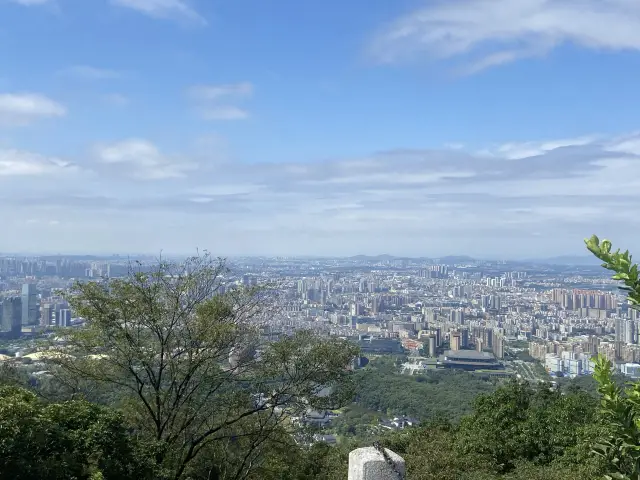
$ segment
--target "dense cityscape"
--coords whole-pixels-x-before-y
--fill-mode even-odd
[[[454,368],[495,376],[519,376],[530,380],[588,375],[593,372],[592,356],[601,354],[613,361],[622,373],[635,377],[640,374],[640,346],[638,342],[638,316],[618,290],[616,282],[607,278],[599,266],[541,265],[512,262],[476,261],[470,258],[430,259],[405,259],[385,256],[326,259],[245,258],[234,259],[222,287],[265,285],[276,292],[275,310],[266,327],[272,338],[298,330],[311,330],[324,336],[348,338],[359,344],[363,357],[406,354],[408,359],[399,371],[405,374],[418,374],[434,368]],[[131,267],[131,260],[119,258],[45,257],[30,258],[2,257],[0,261],[0,287],[2,339],[15,347],[9,351],[18,358],[37,358],[42,355],[23,341],[51,334],[58,327],[82,327],[84,319],[77,317],[63,298],[65,290],[75,281],[101,281],[126,275]],[[522,352],[528,353],[527,362],[515,357]]]

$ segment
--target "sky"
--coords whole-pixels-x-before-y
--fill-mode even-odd
[[[464,255],[499,259],[538,258],[585,253],[583,239],[595,233],[633,251],[640,229],[640,4],[637,0],[330,0],[315,2],[285,0],[0,0],[0,252],[49,253],[190,253],[205,249],[217,255],[376,255],[423,256]]]

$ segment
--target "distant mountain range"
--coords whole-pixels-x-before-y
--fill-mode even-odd
[[[421,257],[403,257],[386,254],[373,256],[363,255],[358,255],[346,258],[348,260],[362,262],[373,262],[371,263],[405,260],[433,261],[437,260],[438,263],[445,264],[456,264],[471,263],[479,261],[486,261],[486,259],[477,259],[466,255],[452,256],[454,255],[435,258]],[[589,255],[567,255],[548,258],[534,258],[515,260],[512,262],[545,265],[564,265],[587,266],[598,266],[602,263],[596,258]]]
[[[407,257],[395,256],[387,254],[380,255],[373,256],[363,255],[359,255],[348,257],[347,260],[363,262],[385,262],[406,260],[419,261],[436,261],[442,264],[454,264],[471,263],[479,260],[472,257],[463,255],[459,256],[446,256],[434,258],[424,257]]]
[[[530,259],[522,260],[522,262],[532,263],[537,264],[560,265],[592,266],[598,266],[602,264],[602,262],[592,255],[586,255],[574,256],[566,255],[543,259]]]

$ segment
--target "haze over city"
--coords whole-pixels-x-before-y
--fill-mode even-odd
[[[366,0],[312,2],[228,0],[2,0],[0,6],[0,213],[3,219],[0,252],[51,253],[193,253],[198,247],[223,255],[378,255],[418,256],[469,255],[482,258],[511,259],[584,254],[583,238],[595,233],[615,239],[617,245],[633,250],[636,245],[640,143],[637,85],[640,54],[640,3],[616,0],[568,1],[515,0],[467,1]]]

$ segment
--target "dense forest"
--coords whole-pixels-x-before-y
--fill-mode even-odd
[[[479,394],[492,392],[496,387],[496,383],[466,372],[456,371],[435,370],[421,375],[399,375],[397,371],[390,371],[384,368],[377,368],[378,362],[374,360],[369,367],[357,373],[356,377],[357,393],[355,401],[357,405],[372,410],[382,412],[384,416],[405,415],[422,420],[429,420],[435,418],[445,418],[455,422],[463,415],[471,412],[474,398]]]

